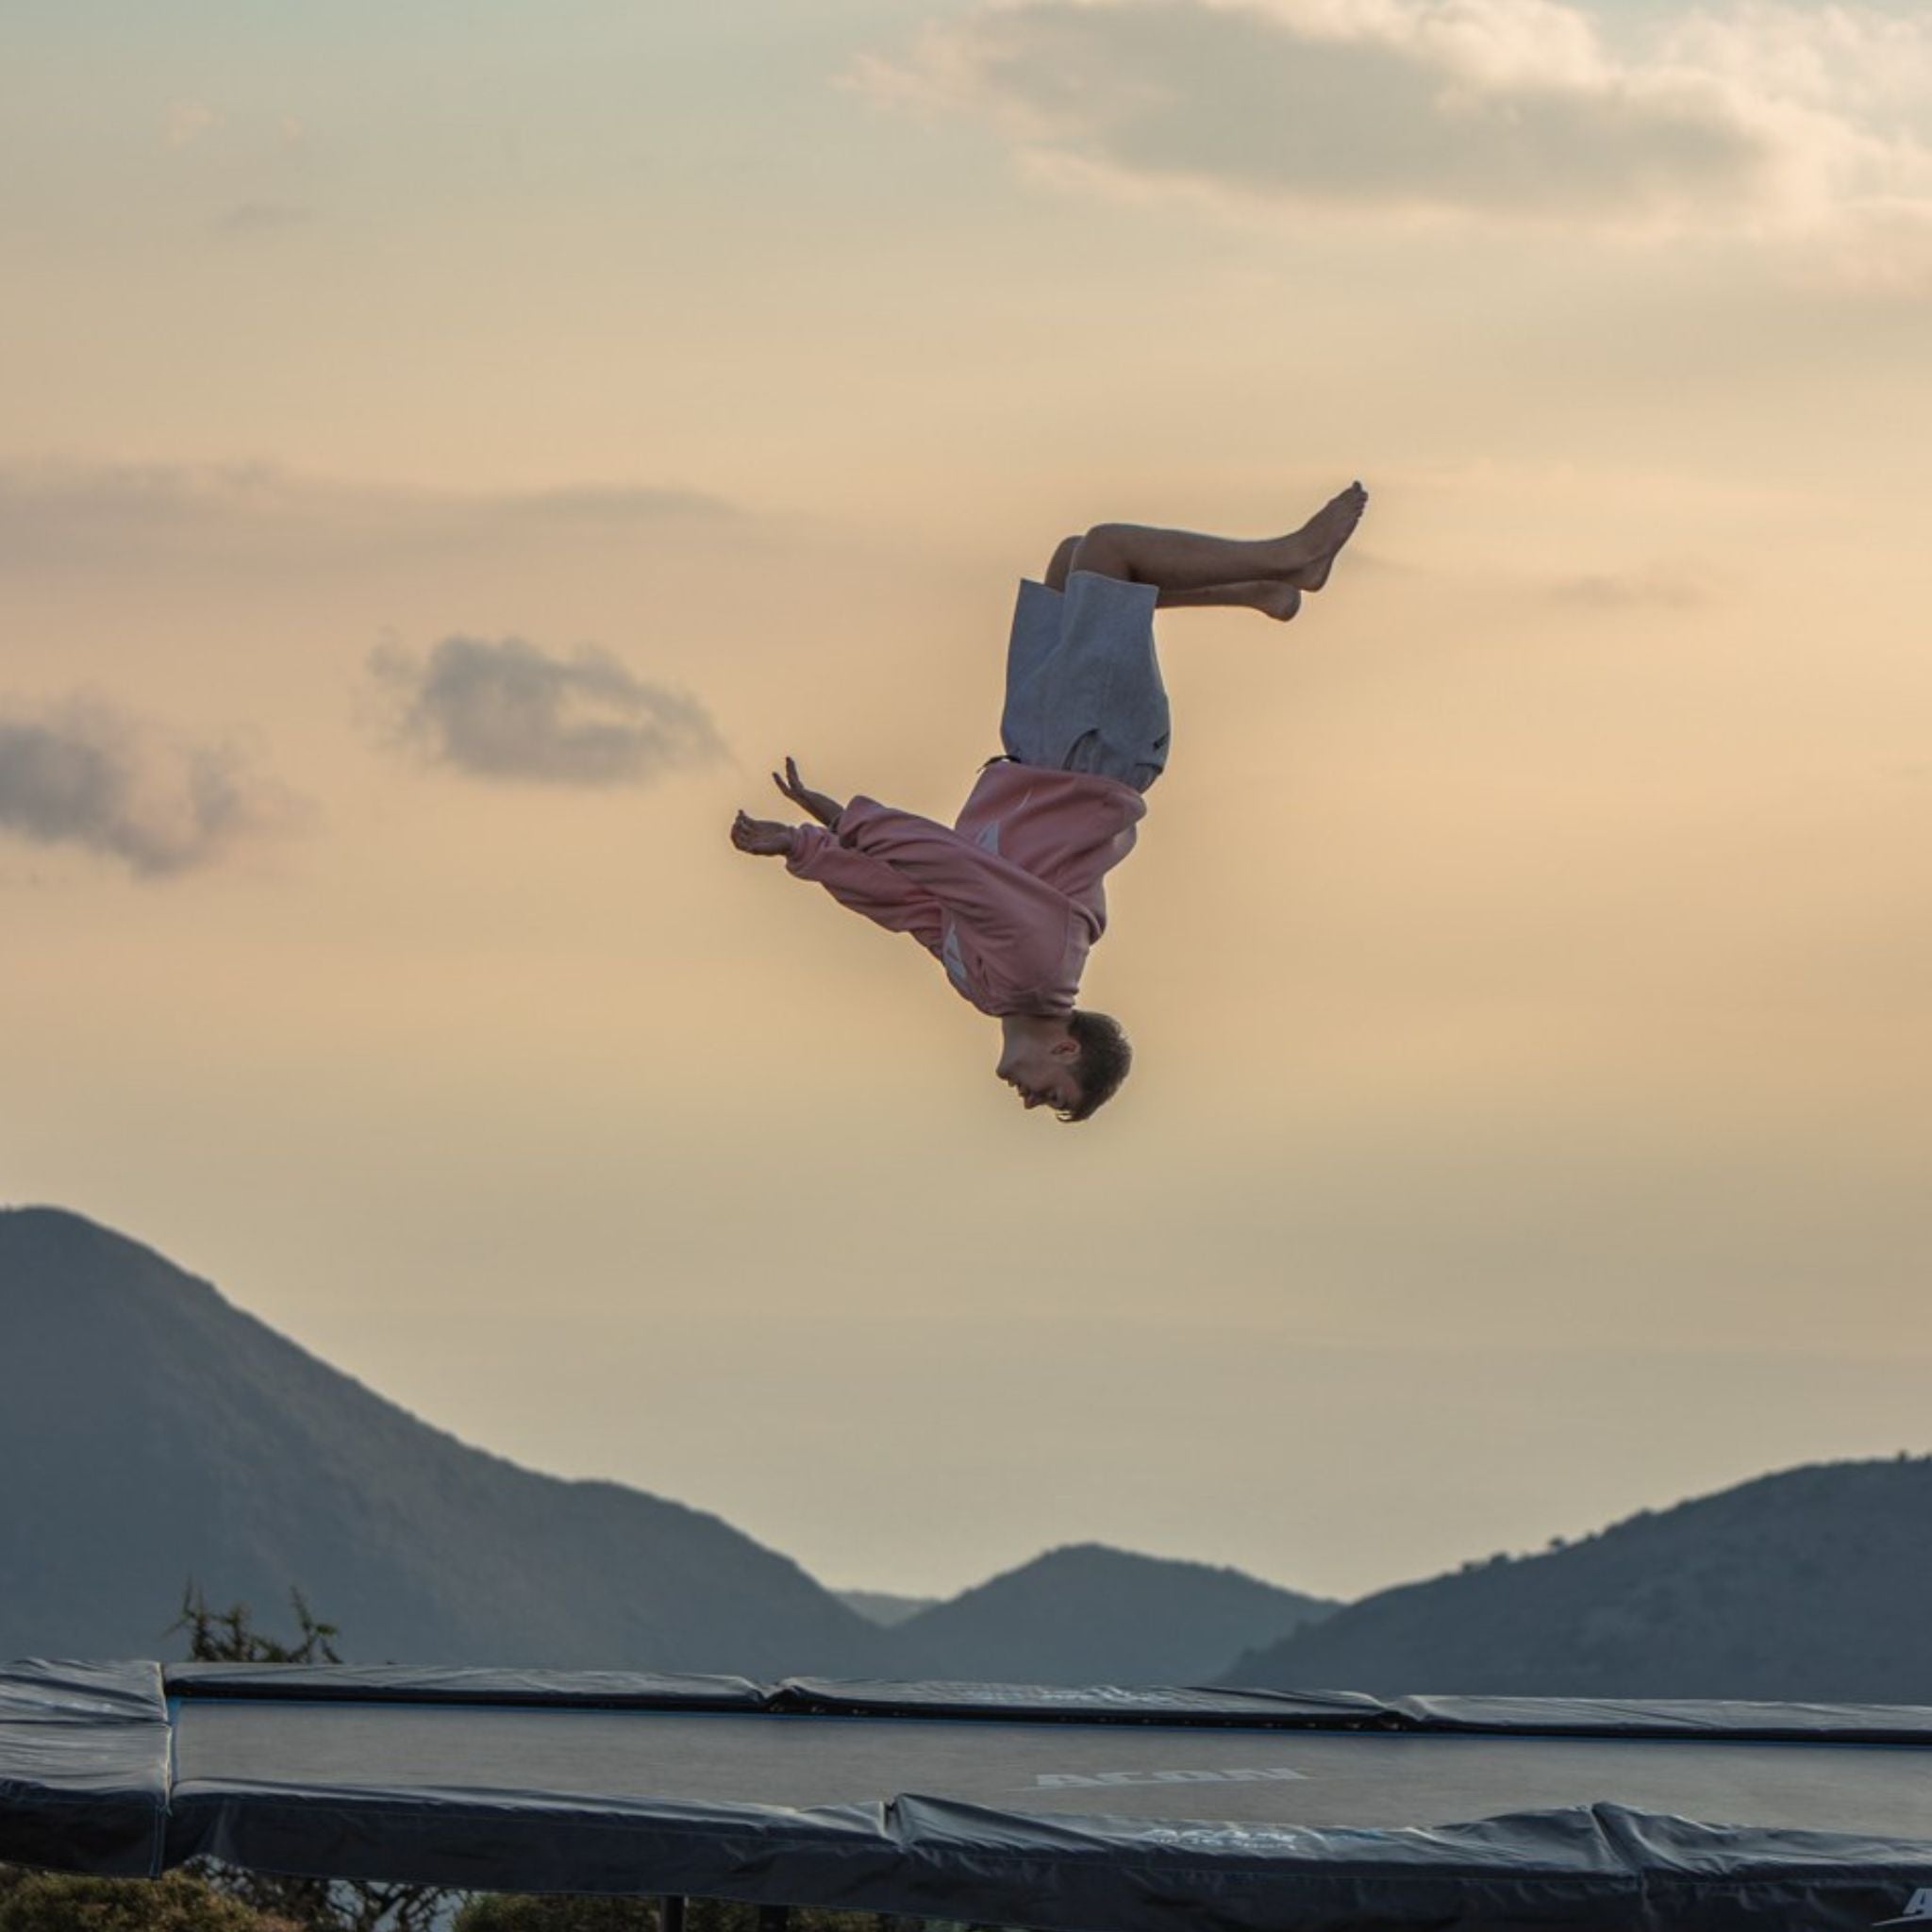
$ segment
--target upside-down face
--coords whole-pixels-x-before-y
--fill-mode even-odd
[[[1006,1042],[996,1069],[997,1076],[1018,1092],[1028,1109],[1043,1105],[1062,1111],[1077,1105],[1082,1095],[1072,1070],[1080,1049],[1071,1034],[1063,1034],[1045,1044],[1029,1040]]]

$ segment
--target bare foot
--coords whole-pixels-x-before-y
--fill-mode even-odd
[[[1245,594],[1240,599],[1278,621],[1286,622],[1293,618],[1300,608],[1302,592],[1292,581],[1267,581],[1233,587]]]
[[[1281,560],[1278,573],[1284,583],[1310,592],[1324,587],[1336,557],[1353,535],[1367,503],[1367,492],[1357,481],[1335,496],[1295,533],[1277,541]]]

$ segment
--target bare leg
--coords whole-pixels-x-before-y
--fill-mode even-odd
[[[1366,502],[1366,493],[1357,483],[1341,492],[1297,530],[1278,538],[1250,541],[1124,524],[1096,525],[1070,549],[1063,542],[1053,562],[1062,572],[1083,570],[1157,585],[1163,594],[1271,583],[1304,591],[1319,590],[1325,582],[1335,558],[1353,533]],[[1212,601],[1252,603],[1254,598],[1221,596]]]
[[[1292,583],[1277,579],[1196,587],[1192,589],[1160,589],[1157,601],[1158,608],[1223,607],[1254,608],[1283,622],[1294,616],[1300,607],[1303,591]]]

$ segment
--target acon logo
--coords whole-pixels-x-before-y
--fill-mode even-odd
[[[1307,1774],[1286,1767],[1256,1767],[1220,1770],[1166,1770],[1085,1774],[1037,1774],[1035,1789],[1054,1789],[1074,1787],[1117,1787],[1121,1786],[1302,1780]]]
[[[1916,1890],[1911,1895],[1903,1913],[1898,1916],[1874,1923],[1874,1932],[1876,1927],[1932,1926],[1932,1886]]]

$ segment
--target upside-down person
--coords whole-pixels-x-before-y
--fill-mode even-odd
[[[1283,621],[1295,616],[1304,593],[1321,590],[1367,504],[1358,482],[1337,495],[1296,532],[1248,541],[1124,524],[1101,524],[1058,546],[1042,582],[1022,581],[1008,645],[1000,756],[988,762],[953,828],[858,795],[843,804],[805,785],[791,758],[774,783],[817,823],[797,825],[736,815],[730,838],[741,852],[786,858],[788,870],[889,929],[909,933],[941,961],[958,993],[1001,1024],[997,1074],[1031,1107],[1051,1106],[1064,1122],[1085,1121],[1116,1092],[1132,1055],[1118,1021],[1075,1006],[1084,961],[1107,924],[1103,875],[1132,850],[1147,791],[1166,766],[1171,724],[1152,629],[1156,608],[1238,605]]]

